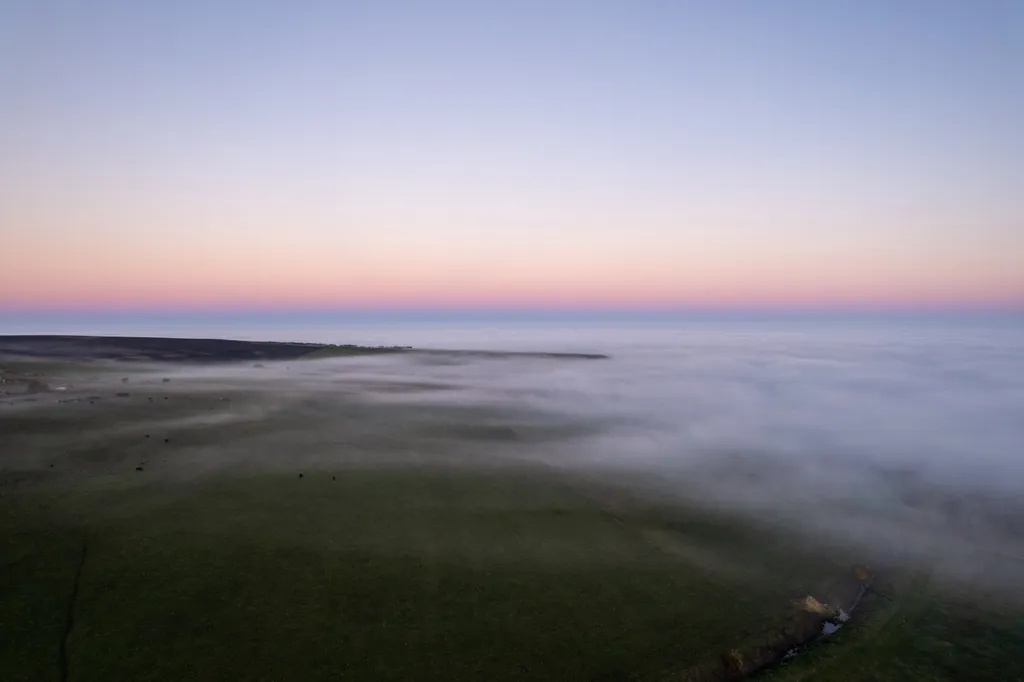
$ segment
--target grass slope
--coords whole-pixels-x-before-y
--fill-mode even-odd
[[[783,532],[722,513],[635,500],[608,482],[502,456],[581,432],[582,425],[492,407],[367,401],[361,395],[417,395],[436,386],[358,383],[337,375],[288,379],[288,372],[249,368],[222,385],[202,373],[164,383],[159,373],[135,373],[125,389],[123,370],[48,367],[42,379],[72,379],[69,391],[0,401],[0,669],[7,680],[299,680],[730,679],[729,661],[750,662],[795,633],[793,601],[810,593],[828,602],[848,588],[851,557],[823,551]],[[765,674],[776,680],[1021,679],[1023,623],[1012,608],[950,597],[895,573],[865,596],[855,621],[827,643]]]
[[[3,495],[0,528],[5,550],[0,583],[0,664],[7,680],[60,679],[61,649],[70,610],[75,624],[66,642],[69,680],[523,679],[584,679],[654,674],[728,649],[739,637],[771,627],[786,608],[792,591],[826,571],[820,565],[784,580],[716,575],[682,561],[636,531],[651,520],[623,525],[591,501],[556,483],[505,472],[471,474],[433,469],[394,471],[345,470],[334,474],[223,476],[176,484],[132,485],[112,478],[88,491],[41,484]],[[749,546],[750,556],[781,569],[787,558]],[[700,524],[724,537],[742,531],[709,517]],[[83,549],[88,548],[72,607],[70,602]]]
[[[968,680],[999,682],[1024,679],[1024,613],[1017,604],[986,595],[980,585],[965,591],[964,586],[935,585],[925,573],[891,571],[866,594],[853,621],[838,632],[792,660],[756,677],[773,682],[813,681],[817,682],[918,681],[953,682]]]

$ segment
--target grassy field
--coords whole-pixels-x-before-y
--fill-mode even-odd
[[[950,681],[965,680],[1004,682],[1024,680],[1024,613],[1019,604],[986,592],[981,585],[965,590],[963,586],[939,585],[926,573],[892,570],[867,593],[854,620],[836,633],[785,664],[764,672],[756,678],[778,682],[818,681],[823,682],[864,682],[878,680]]]
[[[331,364],[303,363],[300,376],[289,366],[236,367],[221,374],[119,366],[110,369],[34,363],[50,385],[69,385],[66,391],[6,396],[0,404],[0,666],[4,681],[57,680],[602,680],[737,679],[782,645],[820,629],[820,618],[795,606],[807,594],[835,604],[850,598],[855,557],[821,547],[777,528],[727,513],[635,498],[612,481],[519,456],[595,427],[522,411],[419,400],[444,386],[379,382],[332,373]],[[771,679],[1018,679],[1022,624],[1014,612],[938,600],[924,582],[905,581],[895,572],[867,594],[853,625],[787,664],[761,674]],[[1001,667],[1007,677],[963,677],[963,673]]]
[[[215,379],[205,373],[167,376],[161,370],[78,373],[49,366],[49,384],[69,384],[70,390],[10,398],[0,409],[0,484],[0,664],[5,680],[619,679],[657,677],[707,659],[716,664],[740,641],[777,628],[793,611],[793,599],[825,590],[846,565],[781,537],[768,538],[743,521],[695,510],[634,504],[602,483],[509,456],[505,449],[569,438],[583,427],[480,406],[432,405],[394,399],[442,388],[289,375],[286,367],[236,368]],[[367,400],[367,391],[391,402]]]
[[[726,570],[716,575],[645,539],[638,529],[655,527],[649,519],[625,525],[596,505],[559,485],[508,472],[469,475],[451,471],[345,471],[303,475],[220,476],[187,483],[138,484],[110,476],[87,492],[63,485],[4,494],[1,513],[5,554],[0,609],[3,614],[0,664],[9,679],[60,679],[65,659],[72,680],[252,679],[520,679],[526,675],[549,679],[617,678],[685,666],[711,652],[726,652],[740,637],[771,628],[803,587],[828,573],[829,566],[806,567],[799,575],[781,571],[791,558],[749,546],[744,549],[761,562],[758,571]],[[689,519],[703,533],[740,539],[744,532],[714,518]],[[776,564],[780,579],[766,579],[762,570]]]

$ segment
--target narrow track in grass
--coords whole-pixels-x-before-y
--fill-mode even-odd
[[[69,674],[68,642],[74,628],[75,607],[78,599],[81,577],[87,557],[88,543],[83,540],[82,549],[72,585],[72,590],[69,597],[64,631],[59,648],[59,657],[60,677],[63,682],[67,682]]]

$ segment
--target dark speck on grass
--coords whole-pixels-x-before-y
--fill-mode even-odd
[[[145,434],[145,438],[147,438],[147,439],[151,437],[150,434]]]
[[[299,477],[300,479],[304,477],[305,476],[301,473],[299,473],[298,475],[298,479]]]
[[[169,438],[165,438],[164,441],[165,443],[169,443],[170,441],[170,439]]]
[[[336,476],[332,476],[332,481],[336,480]]]
[[[137,471],[144,471],[144,469],[142,466],[138,466],[134,469]]]

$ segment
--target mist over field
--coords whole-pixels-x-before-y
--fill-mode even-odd
[[[489,462],[522,461],[614,481],[642,499],[686,501],[753,515],[760,520],[808,532],[826,544],[861,548],[871,557],[947,569],[953,575],[974,578],[983,571],[1002,587],[1023,591],[1024,539],[1018,530],[1024,514],[1024,336],[1020,325],[723,325],[623,327],[466,326],[389,328],[235,330],[238,337],[411,345],[428,348],[608,353],[607,360],[559,360],[526,356],[416,353],[252,365],[154,367],[154,375],[174,378],[162,391],[236,391],[234,407],[206,418],[193,415],[175,427],[209,428],[209,444],[182,461],[198,472],[231,465],[280,467],[340,462],[372,463],[442,460],[468,466],[486,466]],[[262,435],[258,442],[245,441],[246,427],[287,412],[293,426]]]
[[[414,400],[442,405],[488,404],[545,411],[600,425],[601,434],[560,454],[564,460],[642,468],[686,466],[717,455],[798,462],[813,468],[820,464],[857,470],[877,469],[897,475],[913,475],[943,485],[1019,492],[1024,483],[1024,324],[972,326],[968,323],[925,326],[876,324],[859,326],[797,325],[655,327],[471,327],[387,329],[276,330],[242,334],[242,338],[272,338],[274,333],[304,340],[365,343],[405,343],[424,348],[607,353],[611,358],[601,362],[554,362],[538,358],[389,355],[335,361],[328,366],[346,380],[421,383],[455,390],[423,391]],[[310,372],[302,379],[313,386],[317,378]]]
[[[544,679],[588,679],[612,669],[643,679],[727,680],[773,665],[857,612],[846,633],[875,647],[866,659],[847,646],[796,659],[813,668],[834,650],[870,666],[888,664],[887,651],[930,627],[917,666],[954,666],[950,679],[963,679],[962,666],[999,668],[1018,660],[1017,610],[1024,601],[1024,358],[1024,328],[1018,325],[768,324],[555,326],[181,328],[180,338],[4,337],[0,362],[0,528],[15,560],[5,565],[10,638],[0,657],[31,680],[42,659],[94,674],[83,679],[135,678],[159,659],[162,679],[181,679],[202,668],[210,679],[288,679],[295,660],[308,660],[311,669],[356,671],[362,679],[459,679],[468,668],[489,679],[520,679],[524,664]],[[240,676],[236,659],[212,653],[178,658],[167,653],[225,637],[251,654]],[[929,653],[958,632],[978,633],[978,644],[947,661]],[[361,344],[347,347],[207,340],[203,337]],[[214,627],[181,628],[182,607]],[[172,336],[171,330],[124,328],[123,335]],[[131,661],[103,653],[122,650],[151,652]],[[493,641],[513,642],[497,658]],[[39,642],[46,655],[18,643]],[[49,617],[32,620],[42,602]],[[566,658],[565,646],[588,654]]]
[[[609,361],[564,363],[514,359],[435,363],[409,356],[369,358],[347,367],[357,377],[390,381],[409,380],[454,386],[459,390],[422,393],[415,400],[447,405],[492,405],[554,414],[591,428],[573,438],[523,446],[521,455],[561,466],[608,471],[648,495],[675,496],[743,510],[797,525],[834,541],[859,543],[906,558],[936,560],[960,572],[988,570],[992,556],[1009,560],[998,571],[1009,581],[1024,564],[1024,540],[1017,531],[1024,516],[1024,339],[1020,326],[984,327],[874,325],[855,328],[800,325],[791,328],[603,329],[553,330],[503,337],[500,331],[463,332],[448,341],[452,344],[608,352]]]
[[[631,329],[578,329],[504,335],[499,331],[464,332],[448,342],[462,345],[608,352],[613,357],[605,362],[557,363],[516,359],[434,363],[411,357],[378,357],[358,361],[349,371],[365,380],[411,380],[455,386],[458,390],[419,394],[415,400],[445,405],[489,405],[551,413],[592,428],[566,440],[521,445],[521,455],[558,465],[610,472],[646,495],[677,497],[749,512],[808,530],[829,541],[865,544],[871,551],[968,573],[986,571],[1017,592],[1024,565],[1024,539],[1018,530],[1024,515],[1024,340],[1021,327],[905,327],[880,325],[852,328],[805,325],[792,328]]]

